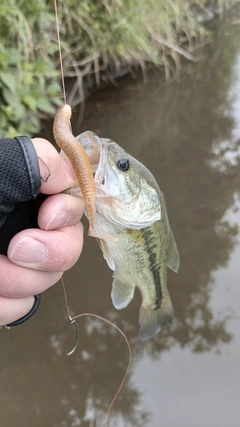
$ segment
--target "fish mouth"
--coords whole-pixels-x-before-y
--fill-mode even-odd
[[[93,131],[87,131],[75,137],[80,143],[84,149],[88,157],[92,167],[93,175],[95,184],[98,188],[100,185],[105,186],[105,169],[107,161],[107,148],[102,139],[97,136]]]

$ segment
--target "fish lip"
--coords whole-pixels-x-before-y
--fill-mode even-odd
[[[106,181],[105,177],[105,173],[107,161],[107,148],[105,142],[109,141],[98,137],[94,132],[90,131],[86,131],[76,137],[76,138],[80,143],[83,147],[87,154],[90,162],[92,166],[94,178],[95,185],[99,188],[100,186],[104,186]]]
[[[102,139],[98,138],[97,144],[98,143],[99,156],[99,160],[96,172],[95,173],[94,181],[97,186],[101,185],[105,185],[106,180],[105,179],[105,174],[107,159],[107,149],[106,145],[103,144]]]

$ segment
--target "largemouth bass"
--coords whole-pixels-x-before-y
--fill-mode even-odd
[[[85,150],[91,163],[94,175],[97,215],[97,220],[102,229],[109,235],[113,237],[116,241],[102,240],[98,241],[108,266],[114,271],[111,295],[113,304],[116,309],[122,309],[128,305],[134,296],[135,287],[139,287],[142,297],[142,303],[139,316],[139,335],[141,340],[147,340],[154,336],[161,328],[169,326],[173,321],[173,308],[167,287],[167,266],[177,273],[179,266],[179,254],[172,231],[169,224],[164,196],[159,187],[154,177],[144,165],[128,154],[116,143],[104,138],[100,138],[92,132],[88,131],[76,137]]]

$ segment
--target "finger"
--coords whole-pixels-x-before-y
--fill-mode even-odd
[[[5,325],[13,322],[19,319],[29,313],[33,306],[34,302],[34,297],[30,296],[31,297],[12,299],[14,298],[6,298],[1,296],[0,299],[0,326]]]
[[[62,272],[51,272],[39,271],[31,269],[27,269],[23,267],[13,264],[6,256],[0,255],[0,268],[1,272],[0,291],[0,295],[7,298],[23,298],[32,296],[41,293],[56,283],[62,276]]]
[[[14,236],[9,245],[8,250],[8,256],[10,261],[18,265],[32,269],[38,270],[59,272],[66,271],[74,265],[79,257],[82,249],[83,241],[83,227],[81,223],[79,223],[74,226],[65,227],[52,231],[46,231],[38,229],[30,229],[24,230]]]
[[[79,222],[84,212],[85,208],[83,200],[66,194],[56,194],[58,195],[49,196],[42,204],[39,211],[38,218],[38,223],[40,228],[44,230],[50,230],[57,229],[64,226],[74,225]]]
[[[45,194],[53,194],[58,193],[65,190],[65,189],[78,186],[78,184],[73,170],[70,163],[66,158],[62,158],[52,144],[50,144],[47,140],[40,138],[32,139],[37,155],[39,162],[40,171],[41,177],[41,192]]]

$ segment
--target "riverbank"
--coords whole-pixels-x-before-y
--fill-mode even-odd
[[[116,2],[99,0],[95,3],[89,0],[80,3],[76,0],[58,1],[58,12],[63,58],[63,68],[66,79],[76,79],[68,93],[68,101],[72,106],[84,99],[87,90],[99,85],[106,80],[113,80],[129,72],[133,73],[140,71],[146,73],[148,69],[154,66],[164,69],[166,79],[178,75],[183,61],[195,61],[199,59],[198,48],[211,39],[211,23],[221,19],[225,11],[238,2],[229,0],[197,0],[190,4],[188,0],[175,1],[171,0],[164,1],[146,0],[142,3],[137,0],[120,0]],[[39,129],[41,119],[55,113],[57,106],[61,103],[62,95],[59,72],[60,68],[53,3],[45,0],[22,0],[20,6],[18,0],[2,0],[0,8],[0,136],[12,136],[18,134],[32,134]]]

